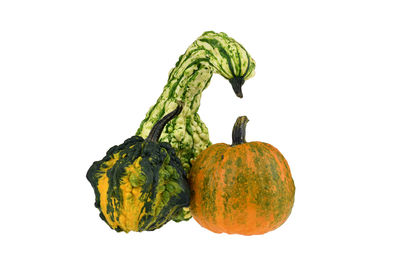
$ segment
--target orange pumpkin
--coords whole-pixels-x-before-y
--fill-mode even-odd
[[[281,153],[272,145],[261,142],[245,142],[245,128],[248,121],[247,116],[237,118],[232,134],[233,144],[229,145],[221,143],[212,145],[200,153],[198,157],[192,162],[192,167],[189,174],[189,182],[191,189],[191,201],[190,208],[193,218],[202,226],[216,233],[222,233],[248,235],[264,234],[277,228],[285,222],[290,214],[294,203],[295,186],[287,162]]]

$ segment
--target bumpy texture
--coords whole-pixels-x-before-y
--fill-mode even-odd
[[[261,142],[251,142],[233,146],[225,144],[215,144],[203,151],[196,159],[188,177],[191,190],[191,202],[190,209],[193,217],[202,226],[216,233],[223,233],[249,235],[262,234],[275,229],[284,223],[290,214],[294,201],[295,188],[288,164],[281,153],[274,146]]]
[[[128,139],[122,144],[111,148],[103,159],[93,163],[87,174],[87,178],[94,189],[96,198],[95,205],[100,211],[100,217],[113,229],[117,231],[149,231],[158,229],[174,217],[184,208],[190,204],[189,189],[182,165],[173,148],[167,143],[159,143],[143,139],[142,137],[135,136]]]
[[[164,90],[154,106],[151,107],[136,134],[146,138],[154,124],[165,114],[176,108],[176,102],[181,100],[184,104],[183,111],[176,118],[169,122],[162,133],[160,141],[168,142],[175,149],[177,154],[181,161],[186,172],[188,172],[191,166],[191,160],[195,158],[199,153],[211,144],[209,138],[207,126],[201,121],[197,112],[200,105],[201,94],[208,85],[214,72],[221,75],[232,82],[238,77],[241,84],[254,75],[255,63],[243,46],[228,36],[224,33],[217,33],[210,31],[205,33],[196,40],[179,59],[175,67],[170,71],[167,84],[165,85]]]

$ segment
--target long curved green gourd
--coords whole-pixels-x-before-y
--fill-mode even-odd
[[[207,127],[201,120],[197,112],[200,105],[200,101],[203,90],[207,88],[212,77],[213,73],[218,73],[230,81],[235,92],[238,97],[242,97],[241,87],[246,80],[254,76],[255,63],[243,46],[224,33],[217,33],[210,31],[200,36],[187,50],[179,59],[175,67],[170,71],[167,84],[165,86],[163,91],[156,104],[150,108],[136,133],[136,135],[146,138],[154,124],[161,119],[163,115],[175,109],[177,105],[177,101],[181,101],[185,104],[183,110],[179,116],[169,122],[162,133],[160,141],[170,143],[177,153],[186,171],[190,169],[190,161],[211,144],[209,139]]]
[[[161,119],[165,114],[170,112],[177,107],[177,102],[181,101],[184,106],[182,112],[174,119],[167,124],[161,135],[160,142],[168,142],[175,150],[182,163],[187,174],[191,166],[191,160],[195,158],[199,153],[211,145],[206,125],[201,121],[197,112],[200,105],[200,101],[203,90],[207,88],[214,72],[229,80],[236,95],[241,98],[243,97],[241,88],[245,80],[251,78],[255,73],[255,62],[243,46],[224,33],[216,33],[211,30],[202,34],[186,51],[179,59],[174,68],[170,71],[167,84],[166,84],[162,93],[155,104],[150,108],[136,133],[136,135],[146,138],[155,123]],[[187,208],[185,208],[180,215],[173,219],[177,221],[191,218]]]

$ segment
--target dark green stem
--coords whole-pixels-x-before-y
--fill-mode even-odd
[[[154,125],[146,139],[147,140],[155,142],[159,142],[158,141],[165,126],[168,122],[178,115],[179,115],[183,108],[183,104],[182,102],[178,102],[178,105],[176,109],[166,115],[162,118]]]
[[[245,81],[243,77],[235,77],[230,79],[229,78],[229,83],[230,82],[235,93],[239,98],[241,98],[243,97],[242,90],[242,85],[243,85]]]
[[[245,136],[246,130],[246,126],[249,120],[248,119],[246,116],[242,116],[238,117],[233,128],[232,133],[232,146],[235,146],[241,144],[246,143]]]

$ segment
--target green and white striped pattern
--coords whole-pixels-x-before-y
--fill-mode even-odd
[[[184,106],[180,115],[168,123],[161,135],[160,141],[169,143],[175,149],[177,154],[181,161],[186,172],[190,169],[191,161],[203,150],[211,144],[206,125],[201,121],[197,112],[200,105],[201,94],[208,85],[212,77],[213,73],[217,73],[231,81],[238,78],[242,81],[240,85],[246,80],[254,76],[255,62],[241,44],[237,42],[224,33],[217,33],[210,31],[200,36],[187,50],[179,59],[174,68],[170,71],[167,84],[166,84],[162,93],[155,105],[151,107],[136,134],[146,138],[154,124],[164,115],[175,109],[178,101],[182,101]]]

